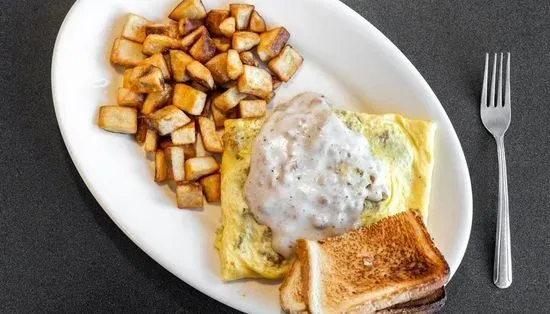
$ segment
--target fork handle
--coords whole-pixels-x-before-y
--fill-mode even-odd
[[[499,167],[499,196],[497,222],[496,236],[493,280],[495,285],[501,289],[510,287],[512,280],[512,271],[511,248],[509,213],[507,177],[504,142],[503,136],[496,138]]]

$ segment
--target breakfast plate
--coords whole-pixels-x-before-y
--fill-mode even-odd
[[[78,0],[68,14],[59,32],[52,61],[52,91],[58,123],[68,150],[82,178],[101,206],[126,235],[167,270],[204,293],[228,305],[245,312],[280,312],[277,289],[280,282],[264,280],[242,280],[226,283],[221,280],[219,259],[214,245],[216,231],[220,223],[220,207],[209,205],[201,210],[180,210],[174,207],[175,197],[168,186],[152,183],[153,166],[144,159],[142,149],[129,137],[106,133],[96,126],[98,106],[114,102],[117,88],[123,77],[109,63],[109,56],[113,42],[121,31],[126,14],[132,12],[161,22],[177,3],[173,0],[114,0],[110,1]],[[417,70],[390,41],[366,20],[337,0],[258,0],[250,2],[262,13],[268,25],[284,25],[291,34],[292,45],[304,55],[304,64],[291,82],[280,89],[273,103],[284,102],[300,92],[311,91],[326,95],[338,108],[367,113],[397,113],[410,118],[430,120],[436,123],[435,160],[429,210],[428,230],[449,264],[451,275],[458,269],[468,242],[472,217],[471,185],[464,155],[456,134],[441,104]],[[203,2],[207,8],[226,6],[228,1],[208,0]]]

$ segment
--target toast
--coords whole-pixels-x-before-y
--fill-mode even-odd
[[[440,290],[448,279],[449,273],[448,265],[441,254],[434,245],[422,221],[421,215],[414,209],[384,219],[373,225],[335,237],[320,241],[299,240],[297,252],[298,257],[280,289],[281,307],[288,313],[341,313],[352,312],[369,313],[381,311],[385,313],[407,313],[432,312],[442,307],[446,296]]]

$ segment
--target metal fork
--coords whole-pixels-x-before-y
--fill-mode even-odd
[[[508,196],[507,178],[504,143],[504,135],[509,126],[511,118],[510,75],[510,53],[507,53],[506,78],[505,88],[504,105],[502,101],[502,87],[503,53],[500,53],[500,64],[497,101],[495,106],[495,88],[497,64],[497,54],[495,53],[494,57],[489,106],[487,100],[489,57],[486,53],[483,85],[480,109],[481,119],[486,129],[492,134],[496,141],[499,166],[499,196],[497,222],[493,280],[495,285],[500,288],[506,288],[510,286],[512,282],[512,270],[511,249]]]

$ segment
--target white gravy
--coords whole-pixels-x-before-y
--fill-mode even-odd
[[[334,115],[326,98],[316,93],[304,93],[297,96],[287,103],[277,106],[267,121],[253,144],[250,170],[244,189],[245,197],[251,211],[259,222],[270,227],[273,235],[273,248],[285,257],[292,256],[297,238],[316,240],[343,233],[358,226],[365,200],[377,202],[383,199],[388,193],[383,164],[372,155],[367,138],[350,130]]]

